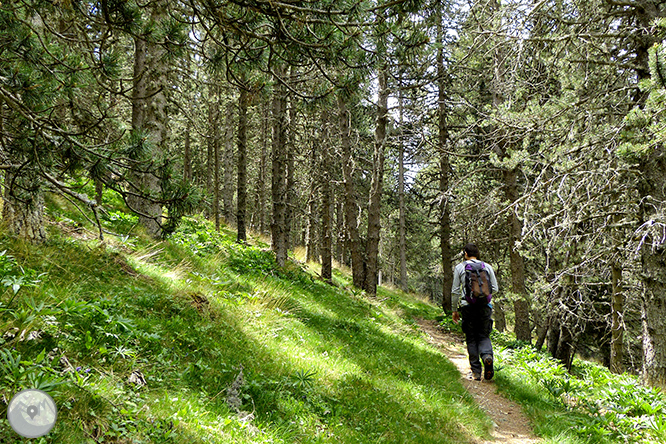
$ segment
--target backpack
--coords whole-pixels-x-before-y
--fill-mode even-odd
[[[465,264],[465,300],[470,304],[489,304],[492,298],[492,289],[490,281],[490,275],[484,262],[478,261],[480,262],[469,262]]]

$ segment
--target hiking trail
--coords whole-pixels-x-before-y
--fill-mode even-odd
[[[489,381],[476,381],[472,379],[466,350],[462,338],[439,329],[436,322],[422,319],[416,322],[428,336],[428,341],[439,348],[444,354],[458,369],[462,376],[462,383],[467,390],[474,398],[479,405],[490,417],[495,425],[492,435],[495,440],[491,441],[478,440],[476,444],[492,444],[496,443],[515,444],[537,444],[543,441],[536,437],[531,430],[528,419],[522,411],[519,405],[498,394],[494,383]]]

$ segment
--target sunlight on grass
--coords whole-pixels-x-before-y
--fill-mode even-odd
[[[41,287],[29,290],[15,302],[27,308],[28,296],[42,298],[47,305],[35,315],[34,329],[46,330],[38,341],[18,343],[23,361],[35,375],[42,368],[32,361],[43,349],[56,350],[48,375],[66,388],[53,395],[62,406],[59,424],[45,442],[115,442],[131,436],[136,442],[179,443],[257,443],[465,443],[488,437],[490,421],[463,389],[456,369],[436,350],[427,344],[413,325],[413,316],[436,316],[440,311],[396,290],[380,289],[380,297],[369,300],[362,292],[349,288],[349,278],[336,271],[337,287],[327,285],[295,264],[283,270],[276,268],[270,251],[234,244],[230,232],[215,233],[201,220],[188,219],[173,240],[153,244],[140,238],[132,251],[124,252],[115,247],[91,249],[65,239],[21,254],[23,266],[48,274]],[[59,360],[65,355],[77,374],[61,372]],[[29,376],[19,376],[10,391],[30,384]],[[66,262],[68,273],[57,271]],[[0,441],[9,435],[0,429]]]

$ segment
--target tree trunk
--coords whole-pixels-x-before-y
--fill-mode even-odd
[[[261,152],[259,162],[257,183],[256,186],[256,202],[255,209],[257,213],[257,217],[258,221],[255,225],[262,234],[266,232],[266,193],[268,154],[268,136],[270,125],[270,109],[269,102],[265,101],[263,105],[261,132]]]
[[[330,161],[328,151],[328,147],[324,146],[323,158],[322,159],[323,168],[321,217],[322,245],[321,251],[322,269],[321,273],[324,280],[329,283],[332,283],[332,223],[332,206],[333,202],[332,195],[332,188],[330,170]]]
[[[571,370],[573,361],[575,348],[573,344],[574,338],[566,323],[560,323],[559,339],[557,344],[557,348],[553,357],[563,363],[568,370]]]
[[[446,73],[444,64],[443,43],[444,43],[441,8],[437,26],[437,34],[440,45],[437,52],[438,100],[438,142],[440,166],[439,177],[439,196],[440,200],[439,213],[439,230],[442,271],[442,307],[445,313],[451,313],[455,307],[451,306],[451,295],[453,280],[451,237],[450,211],[448,203],[450,162],[446,149],[449,136],[447,120],[446,93]]]
[[[625,371],[623,360],[624,356],[624,333],[625,329],[624,320],[624,307],[625,299],[622,278],[622,267],[617,263],[613,263],[611,272],[612,274],[612,294],[611,299],[612,317],[611,334],[610,357],[610,370],[614,373],[621,374]]]
[[[46,240],[46,232],[44,228],[44,196],[40,186],[41,182],[37,176],[32,174],[26,169],[20,172],[15,166],[5,171],[5,190],[2,211],[3,220],[12,234],[34,243],[39,243]]]
[[[153,42],[149,43],[146,39],[138,35],[135,39],[135,48],[132,102],[132,130],[137,136],[148,137],[152,151],[147,159],[133,159],[138,162],[147,161],[151,170],[155,168],[154,159],[158,159],[164,151],[164,146],[166,142],[166,108],[167,68],[163,60],[164,50],[157,44]],[[161,217],[162,209],[160,204],[156,203],[160,190],[159,179],[154,172],[142,172],[136,171],[130,175],[133,187],[133,191],[127,200],[129,207],[139,215],[139,220],[151,237],[159,237],[161,233]],[[156,13],[153,18],[158,21],[162,18]]]
[[[549,315],[547,339],[547,350],[553,358],[557,355],[557,351],[560,338],[560,330],[561,332],[560,322],[558,318],[558,314],[555,312]]]
[[[360,235],[358,229],[358,222],[357,217],[358,207],[354,182],[354,163],[352,157],[352,150],[350,132],[350,115],[345,100],[341,94],[338,96],[339,118],[339,122],[342,150],[342,164],[344,187],[345,224],[346,222],[348,248],[351,258],[353,285],[358,288],[362,288],[365,280],[365,263],[362,252]]]
[[[277,78],[274,83],[272,113],[273,120],[272,145],[272,204],[273,208],[271,230],[271,248],[275,255],[278,266],[285,267],[288,255],[287,204],[288,199],[287,192],[287,94],[286,88]],[[279,77],[284,71],[281,67],[275,67]]]
[[[389,95],[388,84],[388,68],[383,60],[378,73],[378,95],[372,175],[368,207],[368,220],[366,254],[365,284],[364,288],[370,296],[375,296],[377,291],[379,264],[379,246],[381,227],[381,200],[383,189],[384,161],[387,135],[388,113],[388,99]]]
[[[213,138],[213,212],[216,231],[220,232],[220,184],[220,129],[219,94],[216,94],[216,99],[214,107]],[[216,87],[216,91],[220,91]]]
[[[406,247],[405,197],[405,168],[404,163],[405,154],[404,137],[401,137],[398,148],[399,152],[398,190],[399,210],[399,251],[400,287],[404,292],[408,292],[408,287],[406,257]],[[399,100],[400,114],[400,123],[401,131],[404,124],[403,119],[403,100],[401,91]],[[391,279],[394,273],[390,273]]]
[[[644,290],[642,314],[643,334],[643,351],[644,355],[643,370],[643,378],[646,383],[653,386],[666,387],[666,294],[664,290],[666,286],[666,251],[661,238],[663,234],[662,229],[657,225],[648,229],[655,230],[647,233],[643,241],[641,252],[642,272],[641,276]],[[666,190],[663,185],[666,181],[666,156],[662,147],[653,151],[641,164],[642,179],[639,188],[641,198],[640,213],[642,226],[647,227],[655,218],[655,211],[663,211],[663,204],[666,200]]]
[[[336,200],[335,209],[336,207],[336,231],[337,235],[336,239],[335,256],[336,259],[339,264],[344,264],[344,237],[345,229],[343,217],[344,217],[343,208],[342,202],[339,202],[340,197],[338,195],[335,200]],[[337,195],[334,193],[334,197]]]
[[[286,200],[285,207],[285,238],[287,243],[286,248],[288,251],[292,246],[292,238],[291,240],[294,210],[296,202],[294,173],[295,165],[294,146],[295,142],[294,137],[294,132],[289,130],[291,123],[295,121],[295,104],[291,100],[286,100],[287,112],[287,123],[285,128],[286,172],[285,195]],[[287,73],[291,81],[291,67]]]
[[[185,182],[189,183],[192,179],[192,171],[191,148],[191,122],[189,118],[186,120],[185,137],[184,145],[183,162],[183,177]]]
[[[666,252],[663,240],[663,227],[653,223],[655,219],[663,221],[664,202],[666,202],[666,154],[663,144],[659,144],[642,159],[639,168],[641,174],[638,189],[640,197],[640,225],[651,230],[642,241],[641,256],[642,273],[641,277],[644,291],[642,313],[643,339],[643,381],[652,386],[666,387],[666,295],[664,291],[666,287]],[[651,33],[652,23],[659,13],[659,7],[649,2],[641,2],[641,6],[629,10],[636,16],[637,28],[635,43],[636,64],[635,72],[639,82],[650,78],[650,72],[648,64],[648,49],[659,39]],[[636,106],[642,106],[647,98],[649,91],[636,88]]]
[[[525,278],[524,261],[518,250],[518,247],[522,239],[522,223],[518,217],[514,208],[508,216],[508,222],[510,233],[510,254],[512,285],[512,292],[515,298],[514,303],[515,324],[514,331],[516,339],[524,341],[531,342],[531,332],[529,315],[530,305],[527,299],[525,289]],[[505,171],[505,186],[506,198],[512,204],[518,200],[517,177],[517,170]]]
[[[546,314],[546,319],[543,319],[544,312],[539,317],[537,324],[537,336],[535,344],[535,350],[541,351],[546,340],[549,328],[550,317]]]
[[[309,188],[309,194],[307,212],[307,218],[305,238],[306,258],[306,262],[311,262],[318,256],[317,252],[316,229],[316,210],[317,180],[310,180]],[[316,142],[313,135],[313,144],[310,155],[310,177],[315,177],[317,170],[317,151],[315,146]]]
[[[503,303],[499,301],[493,301],[494,311],[494,317],[495,321],[494,326],[496,330],[500,333],[506,331],[506,320],[504,308]]]
[[[223,176],[221,186],[222,213],[225,220],[228,224],[234,224],[233,198],[234,194],[234,170],[235,166],[234,157],[234,147],[233,126],[234,110],[233,101],[230,100],[226,108],[226,115],[224,129],[225,133],[224,137],[223,172]],[[218,125],[221,124],[222,119],[218,118]],[[240,133],[237,140],[240,144]],[[240,157],[240,153],[237,155]]]
[[[211,99],[208,103],[208,132],[206,140],[207,141],[206,164],[206,170],[205,187],[207,196],[211,196],[214,194],[213,183],[213,179],[215,166],[214,155],[215,136],[214,133],[217,119],[215,115],[215,111],[217,108],[217,103]],[[211,205],[206,208],[206,213],[207,217],[211,217],[213,214],[213,204],[211,201]],[[211,86],[210,96],[215,97],[215,87]]]
[[[247,172],[247,121],[248,99],[248,91],[241,86],[238,101],[239,108],[238,125],[238,156],[237,197],[237,213],[236,217],[237,231],[237,242],[241,243],[246,241],[246,220]]]

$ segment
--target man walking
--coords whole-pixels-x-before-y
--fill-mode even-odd
[[[493,308],[491,301],[492,294],[498,292],[498,286],[494,271],[490,265],[479,260],[479,250],[476,245],[471,243],[464,246],[464,262],[457,265],[454,271],[452,293],[453,321],[458,323],[462,315],[462,329],[465,335],[468,354],[473,378],[481,381],[482,368],[480,358],[483,362],[483,375],[486,380],[492,379],[494,375],[492,343],[489,336],[492,330],[493,322],[492,318]],[[476,297],[482,292],[482,297]],[[486,288],[481,292],[480,288]]]

